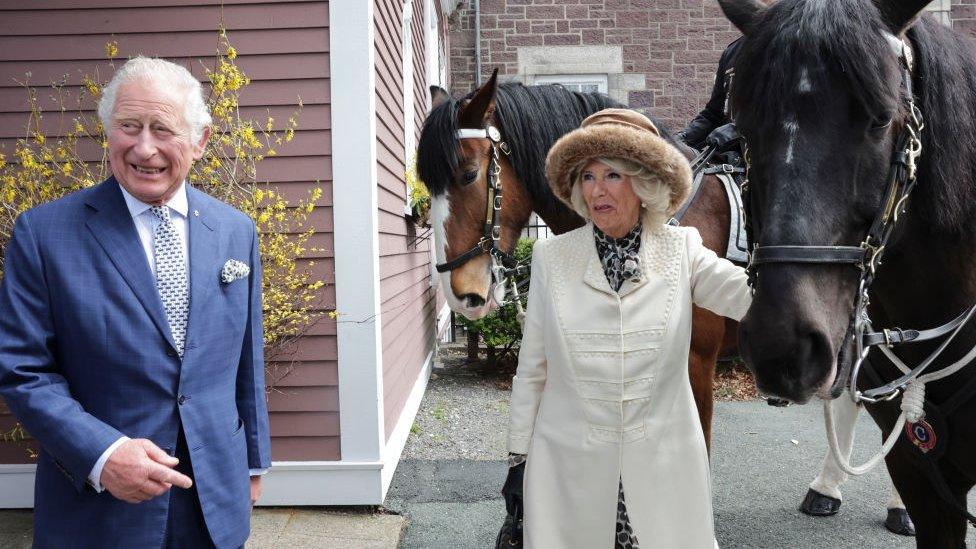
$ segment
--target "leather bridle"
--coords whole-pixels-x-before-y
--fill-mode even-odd
[[[517,296],[518,290],[513,277],[528,273],[530,265],[517,263],[513,255],[500,248],[500,219],[503,196],[503,190],[499,152],[509,155],[511,151],[497,127],[490,124],[482,128],[477,129],[467,128],[458,129],[456,136],[459,140],[470,139],[487,139],[490,143],[488,152],[486,209],[482,235],[478,242],[465,252],[450,260],[436,265],[437,272],[442,273],[455,270],[476,257],[485,254],[490,256],[493,283],[506,287],[512,281],[512,290]],[[493,294],[489,290],[489,297]]]
[[[858,351],[849,378],[839,375],[834,385],[850,381],[850,393],[855,401],[872,403],[894,399],[938,357],[976,311],[976,304],[948,323],[929,330],[884,329],[874,332],[867,311],[870,302],[869,291],[895,226],[906,211],[908,200],[917,183],[917,161],[922,151],[921,133],[924,127],[922,114],[915,102],[912,90],[913,54],[909,43],[891,36],[893,44],[897,41],[908,118],[897,138],[889,170],[884,201],[863,241],[856,246],[760,245],[753,240],[754,227],[749,188],[749,153],[745,145],[746,179],[742,189],[743,201],[746,211],[746,228],[750,258],[747,270],[750,287],[755,291],[760,266],[770,264],[850,265],[861,271],[854,310],[846,337],[852,337]],[[857,389],[858,374],[872,347],[884,345],[890,348],[895,345],[935,339],[948,334],[948,338],[921,364],[890,383],[862,392]]]

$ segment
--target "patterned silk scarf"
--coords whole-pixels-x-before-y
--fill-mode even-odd
[[[615,292],[619,290],[625,280],[636,282],[641,280],[642,276],[639,253],[641,241],[642,227],[640,219],[636,225],[627,235],[616,239],[607,235],[594,225],[594,233],[597,251],[607,280]]]

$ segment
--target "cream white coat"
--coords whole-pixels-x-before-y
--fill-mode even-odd
[[[644,230],[640,252],[644,277],[640,282],[626,281],[617,294],[609,286],[596,251],[592,224],[534,245],[530,291],[517,373],[512,383],[509,451],[528,454],[524,487],[525,511],[525,546],[531,549],[597,549],[613,547],[619,478],[623,482],[629,519],[643,549],[713,549],[714,543],[709,465],[704,439],[687,376],[693,303],[722,315],[739,320],[752,302],[744,271],[705,248],[696,229],[665,226]]]

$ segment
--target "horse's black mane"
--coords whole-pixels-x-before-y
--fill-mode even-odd
[[[511,147],[510,161],[517,175],[537,204],[545,208],[553,207],[559,202],[552,193],[545,177],[544,166],[548,149],[561,136],[578,127],[585,117],[602,109],[623,106],[603,94],[572,92],[558,85],[526,86],[519,83],[505,83],[498,86],[495,112],[503,138]],[[445,193],[455,177],[461,157],[456,132],[458,128],[458,111],[469,96],[461,100],[449,100],[433,109],[427,118],[419,140],[417,164],[418,174],[434,197]]]
[[[923,150],[919,167],[919,194],[916,204],[927,218],[938,228],[952,233],[969,233],[976,228],[973,217],[976,212],[976,42],[952,32],[942,24],[930,18],[924,18],[907,33],[915,49],[917,69],[913,82],[916,97],[925,119],[923,134]]]
[[[781,124],[796,85],[796,68],[802,64],[839,67],[847,88],[869,113],[880,117],[901,110],[899,90],[891,88],[888,77],[893,60],[883,31],[887,28],[872,0],[781,0],[762,12],[738,55],[735,105],[739,121],[750,116],[749,125],[758,128],[772,128]],[[952,233],[971,230],[976,194],[976,48],[969,39],[953,33],[943,25],[926,16],[921,18],[908,32],[916,60],[913,84],[916,103],[922,110],[925,122],[919,180],[913,207],[937,230]],[[747,103],[761,108],[737,108]]]

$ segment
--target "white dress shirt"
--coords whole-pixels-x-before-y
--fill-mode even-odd
[[[150,211],[151,205],[144,203],[130,194],[125,188],[120,185],[120,189],[134,223],[151,271],[155,277],[155,259],[153,251],[153,239],[155,230],[161,221]],[[170,218],[181,241],[184,254],[186,268],[189,274],[189,253],[188,220],[189,208],[185,181],[166,204],[170,210]],[[99,480],[103,469],[109,457],[119,446],[130,438],[121,437],[106,449],[97,461],[89,474],[88,481],[98,493],[104,490]],[[249,474],[253,476],[265,474],[268,469],[252,469]]]

